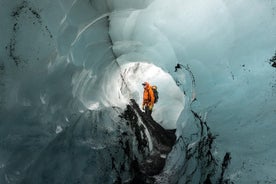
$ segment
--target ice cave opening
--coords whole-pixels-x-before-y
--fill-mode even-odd
[[[177,121],[181,112],[182,112],[185,104],[185,95],[176,84],[175,81],[170,74],[164,71],[160,68],[152,64],[145,62],[133,62],[127,63],[120,66],[118,72],[111,71],[106,73],[103,77],[101,85],[101,98],[95,99],[94,85],[97,75],[93,75],[93,71],[85,70],[73,76],[73,94],[81,100],[83,104],[87,109],[94,110],[112,106],[123,108],[130,102],[130,99],[134,99],[138,104],[142,104],[143,89],[141,84],[146,81],[152,85],[156,85],[160,94],[160,100],[156,104],[152,116],[158,122],[165,128],[170,129],[175,129]]]
[[[142,104],[143,93],[143,89],[141,84],[145,81],[149,82],[152,85],[156,85],[160,96],[157,104],[156,102],[152,115],[152,117],[166,129],[175,129],[177,120],[180,114],[184,107],[185,101],[185,97],[182,91],[179,89],[171,75],[153,64],[148,63],[144,62],[135,62],[122,65],[121,68],[120,76],[114,76],[113,81],[110,81],[110,85],[114,84],[118,84],[115,88],[111,88],[118,92],[122,92],[124,99],[120,98],[113,98],[116,100],[124,101],[126,104],[129,103],[129,99],[135,99],[138,104]],[[122,88],[122,84],[128,90],[122,91],[118,88]],[[108,95],[111,99],[113,95],[114,97],[114,91]]]

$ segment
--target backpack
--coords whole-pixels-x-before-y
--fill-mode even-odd
[[[157,88],[157,86],[151,86],[151,87],[153,91],[154,95],[155,98],[154,103],[157,103],[159,98]]]

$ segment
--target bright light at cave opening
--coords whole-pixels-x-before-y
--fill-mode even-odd
[[[141,62],[136,62],[134,63],[129,63],[121,66],[121,73],[130,92],[130,94],[122,94],[126,97],[135,99],[137,103],[141,106],[143,94],[143,88],[142,83],[145,81],[149,82],[152,85],[156,85],[158,89],[159,95],[159,100],[154,106],[152,115],[154,119],[164,127],[168,129],[172,129],[176,128],[176,122],[180,114],[184,107],[185,101],[185,97],[182,91],[180,90],[171,76],[171,75],[164,71],[160,68],[152,64]]]

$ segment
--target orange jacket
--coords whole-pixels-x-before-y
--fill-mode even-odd
[[[146,85],[144,89],[143,100],[143,104],[141,105],[145,106],[143,105],[149,106],[153,106],[154,104],[154,99],[155,101],[154,94],[154,93],[150,85],[148,84],[150,83],[146,83]]]

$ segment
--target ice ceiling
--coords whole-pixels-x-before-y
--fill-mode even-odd
[[[121,115],[132,98],[140,105],[142,98],[142,82],[146,81],[158,85],[160,100],[154,107],[153,118],[166,129],[176,129],[177,142],[168,156],[163,171],[153,177],[156,183],[243,183],[276,183],[275,137],[276,123],[276,0],[169,0],[55,0],[36,1],[32,0],[0,0],[0,46],[0,183],[130,183],[136,174],[131,163],[135,160],[141,161],[152,149],[152,141],[148,132],[143,133],[148,139],[148,147],[145,152],[139,151],[141,147],[139,140],[128,123],[129,119],[121,120]],[[136,121],[141,124],[143,117]]]

